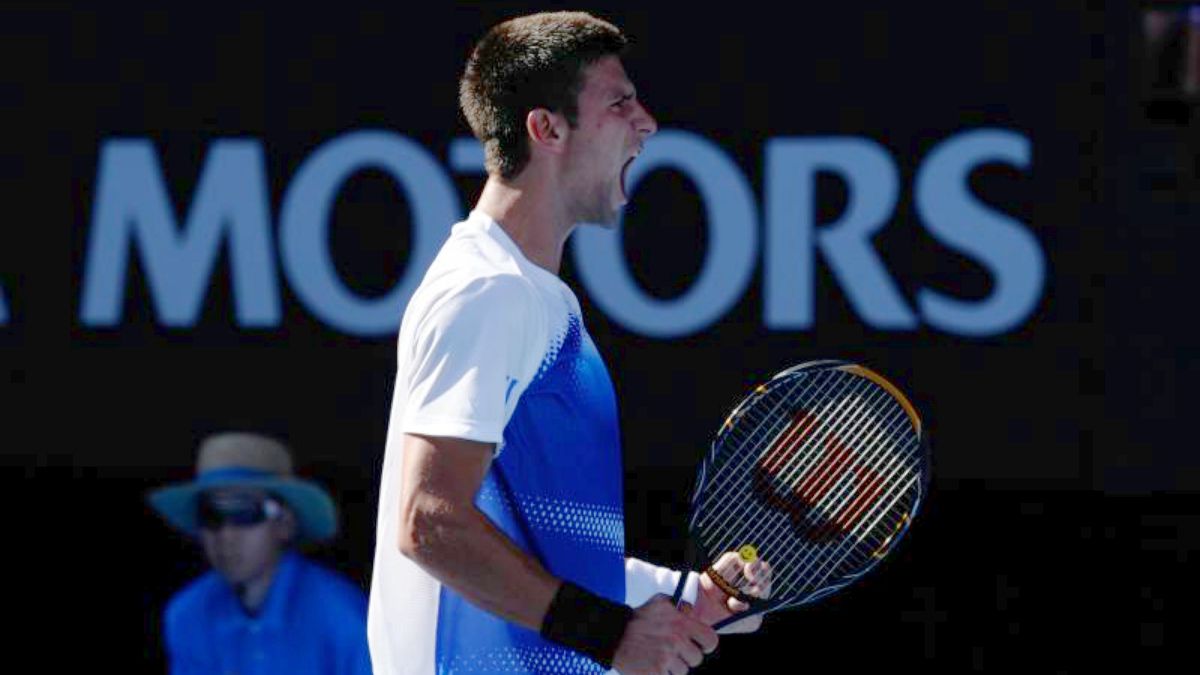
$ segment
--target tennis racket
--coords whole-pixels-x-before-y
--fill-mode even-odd
[[[900,390],[874,371],[854,363],[828,360],[805,363],[782,371],[741,400],[722,424],[699,470],[690,507],[689,532],[701,567],[719,588],[750,607],[714,625],[715,630],[754,615],[814,602],[846,587],[876,566],[899,543],[918,511],[929,480],[929,441],[917,411]],[[743,566],[726,553],[735,551],[742,562],[764,561],[770,566],[770,598],[763,599],[743,592],[750,585],[741,573]],[[688,575],[682,575],[673,600],[678,605]],[[713,568],[720,559],[722,570]]]

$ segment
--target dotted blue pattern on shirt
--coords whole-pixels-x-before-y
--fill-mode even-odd
[[[477,506],[517,545],[538,559],[553,575],[564,578],[618,603],[625,600],[622,466],[615,394],[606,367],[578,317],[570,315],[566,330],[553,341],[538,373],[523,394],[504,433],[504,449],[491,468],[476,499]],[[438,673],[601,673],[604,669],[590,659],[542,639],[537,633],[505,621],[467,602],[452,590],[443,585],[439,604],[437,658]]]

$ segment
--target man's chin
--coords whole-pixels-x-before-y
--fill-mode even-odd
[[[621,210],[617,210],[606,214],[595,214],[582,220],[580,224],[596,226],[608,230],[612,230],[616,229],[620,223]]]
[[[252,572],[243,568],[242,566],[230,564],[225,564],[213,567],[224,580],[231,585],[237,585],[246,583],[253,576]]]
[[[622,215],[627,205],[627,200],[622,196],[611,195],[607,199],[593,201],[575,222],[580,224],[593,225],[606,229],[615,229],[620,225]]]
[[[605,220],[594,223],[596,225],[607,230],[616,230],[621,221],[618,213]]]
[[[606,229],[615,229],[620,225],[622,215],[629,202],[623,201],[611,208],[604,218],[600,220],[597,224]]]

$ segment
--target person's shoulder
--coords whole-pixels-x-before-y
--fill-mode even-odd
[[[489,316],[500,313],[516,317],[523,311],[541,311],[542,299],[533,282],[515,270],[499,269],[457,269],[454,274],[448,274],[426,288],[412,300],[414,309],[427,316],[456,317],[479,314]]]
[[[213,604],[220,593],[225,592],[224,582],[216,572],[210,571],[193,580],[173,594],[166,604],[164,615],[164,621],[168,629],[173,626],[205,620],[212,610]]]
[[[357,654],[363,664],[367,664],[367,598],[362,587],[345,575],[294,551],[296,574],[293,585],[303,597],[293,599],[293,613],[309,623],[309,629],[315,629],[325,643],[342,654]]]
[[[428,277],[457,276],[473,277],[507,273],[521,275],[520,264],[513,255],[494,235],[489,233],[477,217],[473,216],[453,226],[451,235],[446,241],[431,265]]]
[[[493,235],[486,232],[480,222],[466,221],[463,227],[456,226],[454,233],[444,246],[406,306],[399,335],[399,348],[404,355],[410,349],[422,350],[433,345],[460,344],[483,335],[507,334],[533,336],[519,339],[523,343],[539,346],[549,312],[545,296],[529,273]]]

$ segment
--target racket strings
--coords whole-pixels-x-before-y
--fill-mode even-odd
[[[863,508],[872,503],[879,492],[891,486],[892,479],[903,466],[898,453],[890,452],[887,445],[897,431],[902,429],[904,422],[903,415],[897,415],[886,430],[881,427],[873,429],[865,421],[863,432],[865,436],[853,442],[871,450],[860,453],[856,468],[867,475],[866,484],[856,491],[850,489],[853,485],[845,485],[842,491],[847,493],[841,502],[834,505],[818,505],[818,508],[831,514],[825,524],[826,528],[835,523],[845,526],[858,523]],[[823,480],[822,488],[837,478],[831,470]],[[846,450],[840,469],[844,469],[850,460]],[[853,497],[852,503],[845,502]],[[831,494],[829,499],[834,499],[835,495]]]
[[[887,502],[875,498],[886,489],[895,493],[895,497],[904,496],[903,489],[895,490],[898,484],[893,481],[898,474],[894,472],[886,478],[887,484],[861,503],[866,506],[862,513],[848,514],[849,522],[857,522],[855,528],[844,534],[837,546],[831,549],[814,548],[808,556],[799,558],[801,562],[797,570],[797,575],[808,580],[808,585],[819,587],[832,575],[846,569],[853,570],[870,561],[869,550],[877,549],[877,544],[882,543],[881,533],[875,529],[882,517],[897,514],[892,508],[895,504],[895,498]],[[784,557],[794,555],[793,551],[784,551]],[[876,541],[867,541],[873,534]],[[874,519],[870,517],[875,513],[879,513]]]
[[[753,485],[761,499],[761,490],[769,490],[770,494],[765,497],[782,511],[795,515],[804,501],[796,494],[801,492],[802,486],[794,485],[795,479],[803,475],[822,453],[818,452],[811,452],[811,462],[792,468],[785,465],[781,470],[772,472],[771,485]],[[790,438],[791,445],[777,445],[780,441],[776,440],[771,447],[776,447],[784,452],[780,456],[789,462],[799,456],[797,450],[805,444],[811,444],[820,448],[835,430],[829,427],[813,437],[809,438],[804,434]],[[729,500],[735,504],[735,512],[729,513],[722,523],[746,522],[747,511],[761,505],[757,500]],[[752,480],[760,483],[769,480],[762,476],[765,471],[755,471]],[[819,415],[813,415],[809,429]],[[721,536],[728,533],[723,531],[717,531]],[[819,472],[833,474],[832,470]],[[837,431],[845,431],[844,426]],[[847,417],[847,424],[851,420]],[[804,485],[811,485],[810,481]],[[765,534],[760,532],[755,535]],[[819,508],[820,504],[814,506]]]
[[[823,390],[833,382],[833,378],[813,377],[824,382],[810,382],[801,393],[796,391],[804,381],[799,377],[785,392],[779,392],[779,385],[772,387],[773,382],[765,386],[767,390],[752,398],[738,408],[727,420],[724,426],[725,433],[716,442],[720,447],[714,462],[716,469],[708,484],[719,485],[721,481],[730,471],[742,469],[741,462],[728,462],[730,457],[747,458],[749,453],[744,453],[746,443],[753,439],[753,431],[762,430],[764,424],[775,418],[766,434],[771,435],[779,433],[788,419],[786,406],[788,402],[806,394],[814,386],[821,383]],[[753,421],[750,437],[734,445],[724,442],[724,439],[736,434],[736,430],[747,427],[741,422],[748,417]],[[764,406],[764,401],[774,397],[778,399],[771,407]],[[762,408],[761,419],[755,413]],[[706,513],[701,519],[709,517]]]
[[[803,578],[808,579],[808,586],[820,587],[826,584],[829,578],[837,574],[847,576],[851,571],[863,569],[873,563],[874,554],[907,513],[907,509],[895,510],[896,503],[914,485],[911,481],[903,485],[896,484],[900,489],[892,490],[891,500],[886,501],[880,500],[870,506],[860,525],[845,535],[834,551],[824,555],[812,555],[798,573]],[[893,516],[893,521],[884,528],[877,528],[880,520],[889,515]],[[875,539],[866,546],[861,545],[867,540],[868,535],[875,535]],[[869,520],[871,513],[879,513],[874,519]]]
[[[762,442],[758,437],[767,436],[773,439],[768,447],[778,447],[791,424],[789,400],[794,395],[787,391],[781,400],[769,410],[777,418],[773,421],[755,419],[755,415],[748,415],[744,420],[746,424],[738,429],[747,428],[751,432],[741,439],[737,433],[730,437],[736,441],[736,456],[742,458],[735,466],[736,470],[730,475],[743,477],[742,483],[751,480],[749,466],[761,456],[761,451],[756,452],[754,447],[746,447],[751,444],[762,448]],[[709,511],[708,520],[715,523],[733,523],[735,518],[745,521],[750,509],[762,511],[757,501],[735,498],[744,496],[750,490],[750,486],[735,485],[726,487],[714,481],[709,498],[709,502],[718,496],[714,493],[723,488],[735,499],[724,499],[716,508]],[[710,534],[724,540],[731,532],[719,528]],[[834,400],[825,386],[817,394],[825,397],[829,406]],[[755,432],[764,428],[770,430],[765,434]],[[782,407],[784,414],[777,414]],[[802,433],[809,432],[806,427]],[[825,378],[832,382],[833,378]]]
[[[783,432],[790,417],[788,403],[808,393],[817,383],[810,383],[800,394],[795,391],[799,386],[799,381],[785,392],[778,393],[778,389],[768,391],[757,398],[739,415],[726,423],[727,431],[718,442],[723,448],[717,452],[715,473],[706,483],[706,489],[721,488],[723,480],[730,476],[738,476],[747,469],[746,465],[756,460],[753,449],[747,447],[759,433],[774,437]],[[706,523],[728,516],[718,508],[716,513],[709,510],[702,510],[698,521],[693,522],[694,527],[702,528]],[[813,377],[814,380],[822,379],[820,393],[824,393],[835,380],[831,377]],[[726,443],[725,439],[738,439],[738,430],[748,427],[749,433],[735,443]],[[764,404],[764,399],[776,394],[778,400],[768,409]],[[765,410],[760,419],[753,413],[761,408]],[[735,462],[728,461],[731,457],[740,459]]]
[[[853,458],[853,452],[847,446],[856,447],[858,443],[867,441],[860,436],[865,433],[870,433],[870,404],[876,401],[869,399],[865,401],[845,395],[844,399],[852,407],[858,402],[857,410],[843,416],[843,423],[838,427],[826,424],[822,435],[806,441],[817,448],[826,447],[827,453],[814,452],[806,453],[811,456],[806,463],[798,448],[791,448],[790,457],[802,457],[796,466],[776,474],[781,483],[792,488],[787,496],[811,503],[807,497],[827,494],[833,482],[839,479],[842,470]],[[829,462],[818,467],[821,457],[831,457]],[[848,438],[847,431],[855,434]],[[874,398],[879,399],[876,391]],[[835,442],[837,447],[830,447]],[[799,479],[799,484],[792,484]],[[814,504],[819,508],[822,504]],[[805,439],[798,439],[803,443]]]
[[[870,530],[863,530],[862,525],[844,534],[835,547],[830,547],[825,532],[831,531],[835,510],[825,506],[826,510],[832,512],[824,523],[810,521],[808,530],[798,534],[794,530],[795,524],[785,519],[776,518],[774,527],[764,532],[751,532],[752,541],[762,541],[764,549],[772,549],[774,553],[763,553],[785,561],[793,561],[791,570],[785,570],[780,579],[780,591],[785,594],[792,592],[795,579],[803,579],[808,587],[819,586],[831,574],[844,567],[854,567],[859,561],[852,559],[864,537],[858,535],[861,530],[865,536]],[[853,480],[842,484],[841,489],[829,491],[828,500],[847,499],[853,492]],[[846,522],[855,523],[856,513],[846,514]],[[875,496],[871,495],[860,503],[870,503]],[[872,489],[864,486],[863,490]]]
[[[794,496],[798,487],[791,484],[795,476],[801,475],[822,456],[820,452],[810,452],[805,455],[798,451],[808,446],[821,447],[835,433],[845,434],[845,426],[859,419],[862,414],[842,415],[842,407],[852,402],[851,397],[842,395],[847,387],[843,386],[824,397],[826,407],[809,416],[798,425],[789,425],[783,432],[775,434],[774,439],[768,446],[768,455],[778,454],[785,462],[790,462],[798,456],[806,456],[811,460],[795,467],[785,467],[781,470],[770,471],[773,475],[775,484],[790,488],[788,497]],[[744,522],[745,511],[754,504],[745,500],[728,500],[717,509],[713,509],[710,519],[720,522],[735,522],[740,519]],[[763,453],[744,449],[747,443],[754,441],[754,429],[762,427],[750,426],[751,435],[738,445],[743,457],[734,476],[746,476],[748,466],[756,461]],[[831,425],[825,425],[814,435],[809,435],[820,419],[841,414],[844,423],[842,428],[835,428]],[[828,406],[840,400],[840,405],[833,411],[827,410]],[[750,418],[747,423],[754,426],[763,424]],[[732,491],[736,497],[745,490]],[[793,417],[788,415],[783,420],[789,420]],[[763,472],[752,472],[759,476]],[[775,495],[781,500],[783,495]]]
[[[851,457],[849,452],[838,446],[823,453],[827,459],[815,467],[812,462],[793,476],[785,476],[782,480],[785,485],[792,485],[791,481],[803,478],[785,497],[789,511],[795,513],[804,507],[803,524],[808,528],[804,534],[813,541],[823,542],[834,536],[839,525],[844,529],[848,524],[856,522],[853,518],[856,514],[845,511],[845,501],[857,495],[856,502],[869,497],[877,485],[877,481],[870,477],[860,487],[855,480],[848,480],[846,474]],[[867,442],[860,436],[876,434],[868,426],[866,416],[862,416],[853,436],[846,441],[852,443]],[[878,477],[878,473],[872,470],[869,476]],[[819,495],[819,500],[811,499]],[[851,428],[844,428],[843,433]]]
[[[843,537],[836,549],[826,552],[819,551],[802,559],[802,566],[798,568],[797,576],[805,580],[806,587],[819,588],[828,583],[829,578],[836,575],[846,578],[862,573],[879,557],[875,555],[879,550],[886,537],[878,536],[866,546],[862,546],[867,539],[856,531]],[[903,520],[905,514],[909,511],[907,507],[900,511],[893,511],[894,500],[881,508],[877,506],[873,507],[879,513],[870,527],[874,527],[883,516],[892,515],[897,524]],[[888,528],[888,533],[894,532],[894,528]],[[872,529],[863,533],[875,533]]]
[[[903,443],[907,415],[889,394],[871,381],[838,371],[823,371],[789,386],[769,388],[726,423],[727,433],[718,441],[726,446],[708,489],[709,502],[720,495],[722,475],[744,476],[741,494],[750,493],[753,472],[745,470],[755,462],[766,465],[775,486],[790,489],[774,492],[775,509],[766,506],[758,499],[726,500],[700,517],[701,539],[721,546],[705,547],[718,554],[747,541],[731,541],[738,533],[724,527],[708,533],[705,526],[714,522],[765,522],[749,535],[767,559],[796,560],[795,565],[774,566],[774,584],[781,594],[791,593],[794,580],[808,574],[820,583],[843,568],[871,562],[872,552],[896,531],[891,520],[878,527],[918,477],[912,469],[912,432],[907,433],[909,443]],[[837,546],[815,546],[804,539],[817,537],[813,529],[834,525],[851,526]],[[850,454],[854,455],[856,473],[869,472],[868,484],[854,490],[856,480],[846,480]],[[796,512],[808,514],[808,531],[797,533]],[[801,420],[791,414],[798,400],[800,409],[817,410]],[[747,582],[739,568],[731,583],[740,588]],[[896,510],[905,515],[916,502],[910,498]],[[817,419],[839,418],[839,425],[817,425]],[[836,439],[843,451],[828,448],[830,438]],[[880,412],[890,401],[893,405],[881,422]],[[851,453],[845,449],[867,447],[867,452]],[[903,445],[908,452],[893,451]]]

